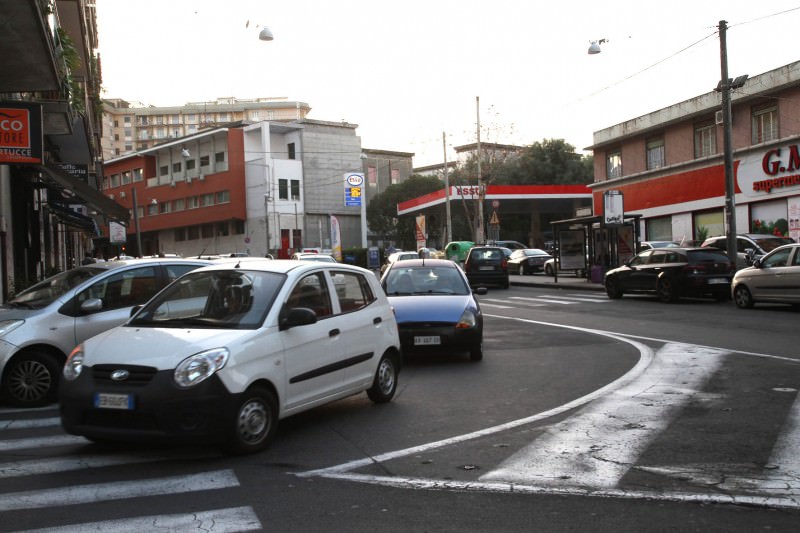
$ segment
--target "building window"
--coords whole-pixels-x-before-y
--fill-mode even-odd
[[[175,199],[173,207],[173,211],[183,211],[185,208],[185,200],[181,198],[182,199]]]
[[[210,159],[209,155],[204,155],[200,157],[200,165],[201,167],[205,167],[210,165]]]
[[[300,181],[298,180],[291,180],[291,199],[294,200],[299,201],[300,199]]]
[[[174,230],[174,240],[177,242],[181,242],[185,240],[186,240],[186,236],[185,229],[183,228],[178,228]]]
[[[279,200],[288,200],[288,179],[278,179],[278,184]]]
[[[149,216],[153,216],[158,214],[158,204],[149,203],[147,206],[147,215]]]
[[[218,152],[216,153],[215,154],[215,162],[218,163],[224,163],[225,161],[225,152]]]
[[[201,196],[201,206],[206,207],[208,207],[214,205],[214,193],[206,193]]]
[[[607,152],[606,157],[606,174],[608,179],[618,178],[622,176],[622,166],[621,151],[617,150],[611,152]]]
[[[120,186],[120,175],[118,174],[113,174],[112,176],[111,174],[110,186],[113,188]]]
[[[216,201],[215,199],[216,204],[230,203],[230,194],[228,190],[223,190],[225,191],[220,191],[216,193]]]
[[[232,222],[232,234],[237,235],[244,234],[245,232],[245,225],[244,221],[240,220],[235,220],[233,221]]]
[[[131,172],[129,171],[125,171],[122,173],[121,184],[123,185],[127,185],[131,183]]]
[[[226,222],[221,222],[217,223],[216,228],[217,236],[228,236],[229,234],[229,230],[228,223]]]
[[[187,209],[194,209],[200,207],[199,202],[199,197],[195,196],[187,198]]]
[[[201,227],[201,234],[202,238],[206,239],[209,238],[213,238],[214,234],[214,226],[213,222],[208,224],[203,224]]]
[[[700,126],[696,126],[694,134],[694,148],[695,158],[707,157],[716,154],[716,127],[713,123]]]
[[[369,185],[374,186],[378,185],[377,184],[377,168],[373,166],[369,166],[367,170],[368,180]]]
[[[167,201],[159,204],[159,212],[162,214],[170,213],[172,210],[172,203]]]
[[[123,120],[125,124],[130,124],[131,122],[131,117],[129,116],[125,116],[124,115]]]
[[[174,162],[172,165],[173,174],[174,173],[180,173],[182,168],[182,164],[179,160],[179,162]]]
[[[296,158],[296,154],[295,143],[288,143],[287,148],[288,155],[288,159],[293,160]]]
[[[663,138],[659,138],[657,139],[652,139],[647,141],[646,145],[647,167],[648,170],[657,169],[666,166],[665,157],[665,147]]]
[[[251,111],[250,115],[250,119],[253,121],[259,121],[259,111]]]
[[[194,170],[196,167],[196,161],[193,159],[190,159],[186,160],[186,169],[187,171]]]
[[[197,226],[191,226],[187,228],[187,240],[196,240],[200,238],[199,235],[199,227]]]
[[[400,175],[399,169],[390,169],[391,179],[391,184],[395,184],[399,183],[399,179]]]
[[[137,168],[132,170],[133,176],[133,182],[139,182],[143,181],[143,171],[141,168]]]
[[[778,125],[777,106],[770,106],[770,107],[758,109],[753,111],[752,120],[752,144],[758,144],[774,140],[778,138]]]

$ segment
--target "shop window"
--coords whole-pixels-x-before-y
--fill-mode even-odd
[[[653,170],[666,166],[665,155],[665,146],[663,137],[656,139],[647,140],[646,146],[647,168],[649,170]]]
[[[778,139],[778,123],[777,106],[764,107],[753,111],[752,118],[752,144],[758,144]]]

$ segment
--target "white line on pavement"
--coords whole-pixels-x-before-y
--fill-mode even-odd
[[[481,481],[500,481],[542,484],[552,486],[615,487],[646,448],[668,425],[682,406],[692,398],[722,363],[725,353],[717,350],[702,349],[686,344],[669,344],[657,352],[653,362],[637,380],[588,405],[578,413],[550,428],[547,432],[503,462],[498,468],[481,477]]]
[[[8,430],[21,429],[36,428],[51,427],[60,425],[61,421],[60,417],[50,417],[52,418],[13,420],[0,420],[0,430]]]
[[[509,299],[515,300],[535,302],[543,302],[560,304],[569,305],[573,304],[573,302],[558,300],[543,298],[539,297],[535,298],[523,297],[509,297]]]
[[[800,442],[800,395],[798,395],[792,405],[787,422],[776,440],[767,468],[769,473],[766,479],[761,483],[759,488],[763,491],[776,494],[791,494],[795,496],[800,496]]]
[[[263,527],[255,513],[252,507],[243,507],[212,510],[201,512],[166,515],[145,516],[133,518],[71,525],[33,530],[18,533],[84,533],[90,531],[94,533],[117,533],[121,531],[203,531],[213,533],[231,533],[239,531],[248,531],[259,530]]]
[[[78,444],[89,444],[88,440],[82,437],[67,435],[55,435],[46,437],[24,439],[0,440],[0,452],[14,451],[18,450],[45,447],[49,447]]]
[[[107,483],[71,486],[53,489],[35,490],[24,492],[0,494],[0,512],[25,509],[30,509],[118,500],[139,497],[191,492],[235,487],[240,484],[232,470],[219,470],[208,472],[163,478],[140,480],[118,481]]]

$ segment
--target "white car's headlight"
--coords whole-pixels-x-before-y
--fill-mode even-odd
[[[19,327],[24,324],[24,320],[7,320],[3,321],[0,321],[0,337],[1,337],[11,332]]]
[[[218,348],[192,355],[181,362],[176,368],[174,372],[174,380],[177,385],[184,388],[193,386],[203,381],[224,367],[229,357],[229,351],[225,348]]]
[[[477,322],[476,318],[474,314],[470,309],[466,309],[462,314],[456,326],[457,329],[463,329],[472,328],[476,326]]]
[[[75,347],[68,357],[68,358],[63,369],[63,375],[67,381],[72,381],[78,378],[82,370],[84,356],[83,345],[81,344]]]

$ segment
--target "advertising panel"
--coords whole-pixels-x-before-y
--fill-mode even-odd
[[[345,193],[345,206],[350,207],[360,207],[362,203],[364,179],[364,173],[347,173],[344,175]]]
[[[41,105],[22,102],[0,102],[0,164],[43,164],[43,132]]]
[[[579,230],[563,230],[558,232],[559,248],[559,268],[562,270],[581,270],[586,268],[585,231],[581,229]]]

